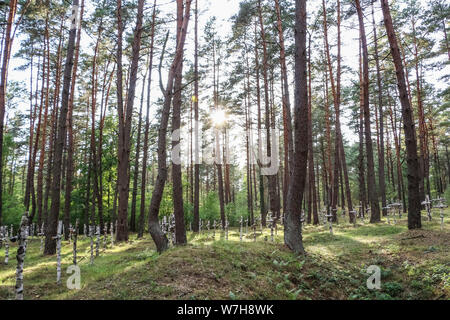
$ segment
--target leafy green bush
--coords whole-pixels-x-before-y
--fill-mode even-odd
[[[393,297],[400,295],[403,290],[403,289],[402,285],[396,282],[388,282],[383,285],[382,284],[383,291]]]

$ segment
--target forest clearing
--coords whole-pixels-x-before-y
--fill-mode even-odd
[[[200,299],[251,300],[336,299],[343,300],[368,299],[393,300],[406,299],[439,299],[448,300],[450,296],[450,247],[450,220],[442,231],[437,219],[425,224],[422,230],[408,231],[404,220],[394,225],[386,222],[375,225],[358,223],[357,227],[347,223],[338,224],[331,235],[327,226],[306,226],[303,234],[308,253],[307,257],[297,257],[284,247],[282,232],[274,236],[274,243],[270,239],[270,229],[256,230],[256,242],[252,230],[242,230],[244,238],[240,242],[240,229],[230,229],[227,241],[223,232],[217,231],[213,241],[213,230],[205,230],[198,234],[188,232],[189,245],[185,247],[173,247],[160,256],[156,251],[154,244],[149,237],[111,246],[110,241],[91,266],[89,262],[89,241],[81,237],[78,248],[81,272],[81,290],[73,290],[56,284],[56,257],[44,257],[39,249],[39,238],[32,240],[27,249],[27,265],[24,274],[26,289],[25,299],[119,300],[124,299],[152,300],[156,299],[191,300]],[[5,266],[0,265],[0,299],[14,299],[15,272],[14,265]],[[382,269],[382,290],[373,292],[366,288],[367,269],[368,265],[379,265]],[[72,265],[73,251],[70,243],[64,242],[62,252],[62,270]],[[62,272],[63,284],[70,277]]]
[[[266,312],[273,312],[266,300],[450,300],[450,85],[449,1],[443,0],[0,0],[0,300],[177,300],[252,300]],[[188,315],[189,309],[186,303],[177,315]]]

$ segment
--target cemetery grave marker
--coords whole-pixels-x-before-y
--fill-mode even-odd
[[[97,226],[96,229],[96,234],[95,232],[96,238],[96,252],[95,257],[97,258],[99,255],[100,239],[100,226]]]
[[[430,222],[432,220],[431,207],[431,203],[430,199],[428,195],[426,195],[426,199],[421,204],[425,206],[427,213],[428,221]]]
[[[61,245],[62,233],[63,225],[62,221],[59,221],[58,224],[57,231],[57,235],[52,239],[56,240],[57,260],[57,279],[56,281],[59,286],[61,283]]]
[[[93,241],[94,233],[94,229],[95,227],[91,225],[90,227],[89,225],[89,229],[90,245],[90,264],[92,265],[94,262],[94,245]]]
[[[331,235],[333,235],[333,226],[332,219],[333,215],[330,213],[331,214],[327,214],[326,217],[328,221],[329,225],[329,230]]]
[[[21,223],[17,237],[12,237],[11,240],[13,242],[18,242],[18,248],[16,257],[17,261],[16,276],[16,283],[15,287],[16,295],[16,300],[23,300],[23,276],[24,262],[26,254],[26,250],[28,233],[28,213],[24,213],[22,217]],[[11,232],[13,229],[11,225]]]
[[[77,218],[76,220],[74,232],[73,245],[73,264],[76,265],[77,265],[77,247],[78,231],[79,221]]]

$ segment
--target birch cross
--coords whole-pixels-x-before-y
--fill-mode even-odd
[[[91,225],[90,227],[89,225],[89,229],[90,245],[90,264],[92,265],[94,262],[94,252],[93,243],[94,229],[95,227]]]
[[[38,235],[40,238],[40,252],[43,252],[44,248],[44,242],[45,236],[44,227],[44,223],[42,223],[42,225],[40,229],[40,233],[39,231]]]
[[[73,245],[73,264],[76,265],[77,265],[77,247],[78,231],[79,221],[77,218],[76,220],[74,232]]]
[[[28,214],[27,212],[23,214],[19,231],[18,236],[11,238],[12,243],[18,241],[18,247],[16,259],[17,259],[16,278],[16,283],[15,287],[16,295],[16,300],[23,300],[23,275],[24,263],[26,252],[27,241],[28,233]],[[11,225],[11,230],[13,230],[12,227]]]
[[[446,201],[444,198],[439,198],[434,200],[432,200],[437,202],[439,203],[435,206],[433,207],[440,209],[441,229],[442,231],[444,228],[444,208],[448,208],[448,204],[447,206]]]
[[[57,234],[53,239],[57,241],[56,250],[57,248],[57,279],[56,281],[59,286],[61,283],[61,247],[62,229],[62,225],[63,227],[62,221],[59,221],[58,224],[57,230]]]
[[[6,226],[2,226],[0,232],[0,237],[1,235],[0,242],[3,243],[4,241],[5,247],[5,257],[4,261],[5,265],[8,265],[9,261],[9,244],[8,233],[8,229]]]
[[[107,247],[107,223],[104,224],[103,237],[103,246],[106,251]]]
[[[111,247],[115,246],[114,245],[114,233],[113,222],[111,222],[110,225],[110,229],[111,243]]]
[[[269,216],[269,219],[266,221],[270,223],[269,224],[271,232],[271,242],[274,242],[274,230],[273,225],[274,219],[273,214],[272,212]]]
[[[391,205],[387,205],[387,206],[382,208],[382,210],[386,210],[387,214],[387,223],[390,224],[391,207]]]
[[[175,218],[174,214],[172,214],[169,221],[169,232],[171,236],[172,245],[175,245],[176,241],[175,228]]]
[[[424,205],[427,211],[428,222],[429,221],[433,220],[432,219],[431,210],[431,203],[430,199],[428,195],[426,195],[426,199],[420,204]]]
[[[400,202],[396,202],[398,203],[392,203],[391,205],[394,209],[394,216],[395,214],[395,209],[397,209],[398,215],[400,220],[402,217],[402,215],[401,210],[403,206]]]
[[[96,259],[99,255],[100,239],[101,232],[100,231],[100,226],[97,226],[96,229],[96,234],[95,232],[96,238],[96,255],[95,253]]]
[[[330,234],[334,235],[333,234],[333,226],[332,219],[333,215],[330,213],[331,214],[327,214],[326,217],[328,221],[329,225],[329,228]],[[331,210],[330,211],[331,213]]]
[[[225,239],[228,240],[229,224],[228,219],[226,219],[225,226]]]
[[[240,222],[240,230],[239,228],[240,234],[240,242],[242,242],[243,238],[243,218],[241,215]]]

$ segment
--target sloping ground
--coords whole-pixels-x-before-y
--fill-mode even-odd
[[[407,231],[404,221],[394,226],[383,223],[376,225],[360,224],[356,227],[344,223],[334,228],[334,236],[323,226],[307,226],[304,231],[305,247],[308,253],[306,257],[295,257],[282,244],[282,233],[278,233],[275,243],[265,241],[266,236],[270,240],[270,230],[265,230],[263,234],[258,230],[256,243],[250,230],[243,243],[239,243],[239,230],[232,230],[228,241],[216,233],[216,241],[211,241],[212,234],[188,235],[190,245],[171,249],[162,255],[156,254],[151,238],[118,245],[101,252],[93,265],[89,264],[89,241],[82,236],[79,245],[81,276],[81,290],[68,290],[65,284],[69,276],[66,271],[71,264],[71,244],[63,242],[62,285],[56,286],[56,257],[43,257],[39,252],[40,240],[34,239],[29,244],[25,263],[24,282],[24,299],[446,299],[450,299],[450,222],[446,221],[445,230],[441,231],[438,221],[428,222],[424,219],[423,230]],[[11,246],[10,265],[0,264],[0,299],[14,299],[16,246]],[[381,290],[368,290],[366,283],[369,276],[366,272],[369,265],[378,265],[381,269]],[[0,254],[0,261],[3,261],[4,248]]]

